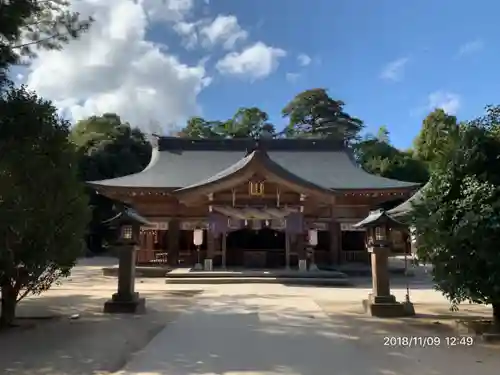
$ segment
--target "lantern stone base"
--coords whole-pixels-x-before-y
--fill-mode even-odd
[[[146,308],[145,305],[145,298],[139,297],[139,293],[134,293],[131,295],[125,296],[115,293],[110,300],[106,301],[104,305],[104,313],[119,313],[140,314],[145,313]]]
[[[198,271],[204,270],[203,269],[203,265],[200,263],[196,263],[193,268],[193,270]]]
[[[415,315],[414,305],[411,302],[399,303],[393,295],[381,296],[375,296],[369,293],[368,299],[363,300],[362,303],[365,312],[375,317],[385,317],[389,318],[394,317],[402,317],[411,316]]]

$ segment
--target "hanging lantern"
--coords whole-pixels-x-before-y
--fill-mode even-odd
[[[316,246],[318,243],[318,231],[315,229],[310,229],[308,232],[308,239],[309,245],[314,246]]]
[[[196,246],[201,246],[203,243],[203,229],[195,229],[193,232],[193,244]]]

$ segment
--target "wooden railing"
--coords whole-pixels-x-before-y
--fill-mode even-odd
[[[139,249],[136,253],[136,265],[163,266],[169,263],[169,258],[167,250],[161,250]],[[359,263],[369,263],[369,253],[365,250],[358,251],[340,251],[341,263],[348,263],[352,262]],[[196,261],[197,255],[195,251],[189,251],[183,250],[178,253],[176,257],[178,266],[186,266],[194,264]],[[328,252],[323,251],[315,253],[315,261],[321,263],[327,263],[329,258]],[[246,252],[242,249],[238,249],[241,256],[241,262],[243,262],[243,254]],[[285,255],[285,251],[276,249],[279,251],[268,251],[272,253],[278,253],[283,252],[283,256]],[[291,258],[297,257],[297,253],[290,253]],[[205,250],[200,253],[201,260],[205,255]],[[214,255],[219,256],[223,256],[219,250]],[[259,250],[258,252],[263,251],[267,250]],[[249,253],[256,251],[252,250]]]
[[[166,265],[168,262],[168,253],[164,250],[156,250],[142,249],[138,249],[136,253],[136,265]]]
[[[344,263],[354,262],[357,263],[368,263],[369,261],[369,253],[365,250],[362,250],[358,251],[341,251],[342,261]]]

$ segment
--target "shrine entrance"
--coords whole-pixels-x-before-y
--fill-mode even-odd
[[[275,230],[268,227],[264,227],[260,229],[252,229],[247,227],[227,233],[226,242],[226,263],[228,267],[263,268],[284,268],[286,265],[286,236],[285,231]]]

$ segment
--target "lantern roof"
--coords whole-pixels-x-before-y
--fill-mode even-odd
[[[368,216],[359,222],[353,225],[353,227],[358,228],[365,228],[374,227],[382,225],[387,225],[396,227],[401,226],[405,224],[397,220],[388,215],[386,211],[382,210],[377,210],[375,211],[371,211]]]
[[[152,223],[142,216],[135,210],[129,207],[123,207],[117,215],[103,222],[104,224],[121,225],[131,225],[135,224],[146,225],[151,225]]]
[[[395,207],[388,211],[388,214],[395,218],[403,220],[407,220],[411,215],[414,206],[422,202],[425,192],[430,186],[430,182],[427,182],[424,186],[408,199],[399,205]]]

